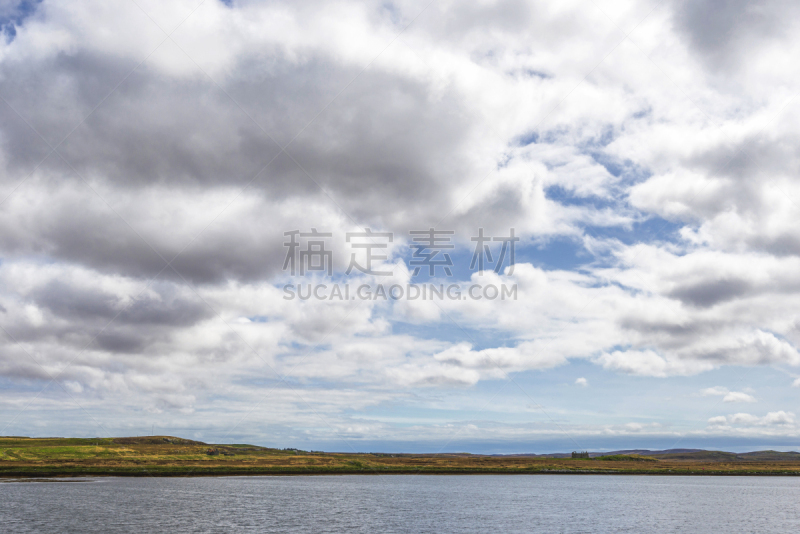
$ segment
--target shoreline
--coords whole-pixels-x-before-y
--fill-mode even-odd
[[[11,479],[38,479],[104,477],[131,478],[185,478],[283,476],[405,476],[476,476],[497,475],[514,476],[559,475],[592,476],[676,476],[709,477],[752,476],[765,477],[800,477],[800,473],[789,471],[702,471],[626,470],[485,470],[478,471],[450,470],[347,470],[333,472],[322,470],[269,470],[253,469],[245,471],[227,468],[218,470],[211,468],[205,468],[191,472],[164,472],[152,471],[144,468],[133,470],[99,470],[95,472],[84,469],[66,472],[62,470],[29,471],[23,469],[4,472],[0,473],[0,480]]]

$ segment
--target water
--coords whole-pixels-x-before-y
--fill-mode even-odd
[[[800,531],[800,478],[759,477],[545,476],[361,476],[174,478],[104,478],[65,482],[0,482],[0,529],[6,532],[303,532],[324,533],[365,532],[388,533],[491,533],[540,532],[587,533],[592,532],[783,533]]]

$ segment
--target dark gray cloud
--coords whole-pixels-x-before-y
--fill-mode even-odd
[[[244,75],[221,80],[222,90],[198,70],[187,80],[163,75],[145,63],[126,79],[94,112],[90,112],[136,64],[111,57],[81,52],[73,56],[62,54],[38,64],[4,64],[0,79],[0,94],[53,146],[71,132],[59,151],[82,174],[111,181],[119,188],[133,188],[160,183],[213,186],[246,185],[291,140],[290,153],[311,176],[348,204],[361,205],[364,195],[390,203],[427,198],[442,188],[442,181],[464,171],[459,165],[458,152],[470,131],[471,119],[454,91],[439,99],[432,99],[426,84],[379,71],[360,72],[318,57],[300,65],[279,57],[245,59],[241,67]],[[252,184],[275,198],[308,194],[315,185],[290,159],[278,159]],[[31,131],[5,109],[5,136],[10,170],[31,168],[41,152],[29,151]],[[62,172],[64,165],[58,158],[49,158],[43,166]]]
[[[637,333],[667,349],[673,349],[683,347],[688,345],[702,335],[714,332],[725,326],[724,322],[718,321],[666,321],[660,318],[655,320],[638,316],[623,316],[619,322],[621,328]]]
[[[142,295],[130,303],[122,301],[119,295],[92,288],[80,288],[55,280],[35,289],[29,296],[39,306],[47,309],[56,315],[68,319],[109,321],[116,316],[115,324],[179,326],[190,326],[210,316],[212,312],[200,299],[190,301],[175,294],[175,289],[163,283],[157,298],[149,294]]]
[[[686,166],[706,172],[710,177],[729,177],[736,181],[737,188],[748,187],[757,187],[761,184],[753,178],[767,179],[784,176],[795,176],[800,170],[800,158],[797,154],[800,141],[794,134],[774,135],[769,132],[760,132],[746,136],[740,140],[732,140],[695,154],[685,162]]]
[[[754,286],[747,280],[735,279],[722,279],[709,281],[697,284],[682,286],[668,293],[668,296],[675,298],[692,305],[705,308],[713,306],[717,304],[735,299],[745,297]]]
[[[135,64],[114,57],[81,52],[71,55],[61,54],[38,63],[5,63],[0,74],[0,93],[31,125],[25,124],[6,106],[0,114],[6,168],[7,189],[29,174],[49,149],[34,131],[54,147],[69,134],[58,149],[66,161],[54,153],[43,161],[38,174],[47,178],[30,179],[23,188],[67,189],[81,194],[39,206],[44,212],[30,217],[30,226],[3,228],[0,240],[8,253],[39,253],[107,271],[152,277],[170,261],[193,236],[166,245],[161,237],[175,230],[169,226],[150,233],[135,220],[121,221],[114,212],[119,200],[163,186],[170,189],[154,203],[142,206],[154,217],[169,221],[171,212],[181,212],[186,195],[222,191],[216,210],[198,215],[210,222],[233,192],[249,185],[247,195],[259,195],[265,210],[286,199],[302,199],[344,209],[343,215],[378,226],[404,226],[423,217],[428,225],[449,201],[449,184],[470,174],[462,154],[472,133],[473,121],[454,89],[434,99],[425,83],[376,70],[363,73],[320,57],[297,64],[279,55],[244,58],[239,73],[221,81],[222,90],[198,70],[188,79],[168,77],[147,64],[137,69],[92,113],[93,108]],[[253,280],[274,274],[282,246],[280,227],[267,237],[241,230],[262,220],[240,220],[222,236],[209,231],[173,264],[182,275],[197,282],[215,282],[230,278]],[[104,192],[98,199],[82,179]],[[278,145],[290,144],[287,154],[280,154]],[[170,268],[162,275],[177,277]]]
[[[680,0],[676,2],[674,18],[677,28],[688,37],[689,42],[708,67],[715,71],[735,69],[748,59],[748,54],[767,41],[783,37],[798,10],[798,3],[791,0]]]
[[[87,347],[91,350],[99,349],[114,353],[140,353],[156,342],[168,340],[173,333],[193,326],[216,315],[214,311],[200,298],[170,283],[156,282],[145,291],[143,286],[136,295],[128,295],[123,292],[106,290],[66,280],[53,279],[34,287],[26,293],[19,295],[23,305],[32,305],[43,312],[43,323],[36,326],[24,321],[10,322],[5,327],[16,342],[49,340],[63,346],[81,350]]]

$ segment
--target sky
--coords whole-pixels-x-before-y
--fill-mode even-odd
[[[799,450],[800,429],[800,97],[800,4],[786,0],[635,0],[319,1],[1,0],[0,13],[0,435],[103,437],[157,434],[207,441],[334,451],[537,453],[591,450],[690,448]],[[453,287],[443,298],[408,298],[409,287]],[[332,286],[354,293],[337,299]],[[382,299],[378,287],[397,289]]]

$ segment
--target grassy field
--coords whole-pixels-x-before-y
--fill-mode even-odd
[[[800,454],[768,451],[740,455],[713,451],[658,456],[616,455],[577,459],[522,456],[491,456],[464,454],[360,454],[327,453],[274,449],[242,444],[215,445],[167,436],[97,439],[0,437],[0,477],[107,476],[198,476],[233,475],[369,474],[537,474],[558,473],[581,474],[746,475],[800,475]]]

